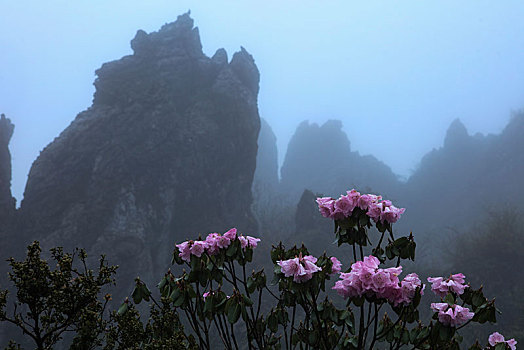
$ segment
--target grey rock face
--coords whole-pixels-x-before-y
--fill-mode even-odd
[[[281,169],[281,184],[282,190],[288,192],[298,200],[305,189],[331,196],[337,196],[354,187],[364,191],[373,191],[378,193],[389,194],[395,191],[399,184],[397,179],[389,167],[372,156],[362,156],[357,152],[352,152],[347,136],[342,130],[342,123],[337,120],[330,120],[321,126],[304,122],[300,124],[290,141],[283,165]]]
[[[524,183],[522,179],[524,175],[524,114],[516,114],[510,121],[500,135],[469,135],[465,127],[459,120],[455,120],[449,127],[443,147],[433,150],[424,156],[419,167],[406,184],[406,206],[410,209],[406,213],[406,218],[410,220],[415,227],[428,230],[432,227],[441,229],[445,226],[459,230],[468,227],[474,222],[481,222],[489,210],[500,210],[506,207],[524,210],[521,199],[524,194]]]
[[[254,177],[254,188],[261,190],[266,190],[270,188],[275,191],[279,183],[278,174],[278,152],[276,142],[276,137],[270,125],[263,119],[261,119],[261,127],[258,139],[257,165]]]
[[[134,54],[105,64],[97,71],[96,90],[92,106],[78,115],[68,128],[43,150],[31,169],[20,211],[24,244],[33,239],[41,239],[45,246],[64,245],[69,248],[78,246],[86,248],[94,254],[107,253],[109,262],[121,265],[118,275],[120,280],[132,285],[135,275],[159,277],[169,261],[175,242],[234,227],[251,232],[257,227],[250,209],[252,199],[251,190],[257,151],[257,138],[260,126],[257,104],[259,73],[252,57],[243,49],[234,55],[229,65],[224,51],[221,58],[210,59],[203,54],[198,31],[189,15],[179,16],[176,22],[164,25],[160,30],[149,34],[139,30],[131,43]]]
[[[8,118],[6,118],[4,114],[1,114],[0,119],[0,221],[3,225],[8,218],[12,217],[15,211],[15,200],[12,196],[11,189],[11,178],[12,174],[11,170],[11,157],[9,149],[9,143],[14,131],[14,126]]]

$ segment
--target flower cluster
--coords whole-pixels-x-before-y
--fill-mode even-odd
[[[292,259],[284,260],[280,260],[276,263],[281,267],[281,272],[287,277],[293,276],[293,280],[298,283],[302,283],[311,279],[313,274],[321,270],[321,268],[315,264],[318,259],[310,255],[305,256],[303,257],[301,253],[299,256]]]
[[[431,288],[434,293],[439,297],[444,298],[449,292],[453,292],[459,295],[463,294],[465,289],[468,285],[464,285],[465,277],[461,272],[457,274],[451,275],[447,280],[442,277],[430,277],[426,280],[432,284]]]
[[[417,288],[421,288],[421,294],[424,288],[416,273],[408,274],[401,282],[398,277],[402,271],[402,267],[396,267],[384,269],[379,268],[380,261],[375,256],[369,256],[360,261],[352,264],[350,273],[342,273],[340,276],[341,280],[337,281],[333,288],[344,298],[365,296],[388,300],[391,303],[396,306],[403,304],[409,304],[414,298]]]
[[[504,336],[497,332],[495,332],[489,336],[488,341],[491,346],[494,346],[499,343],[505,343],[509,346],[511,350],[516,350],[516,346],[517,342],[514,338],[511,339],[506,341],[504,337]]]
[[[197,241],[189,240],[175,246],[179,249],[179,257],[186,262],[190,262],[191,254],[199,258],[205,252],[210,255],[216,255],[221,249],[225,249],[229,247],[234,240],[239,240],[243,250],[247,247],[256,248],[260,239],[248,236],[237,235],[237,228],[233,228],[222,235],[215,233],[210,233],[205,240],[199,240]]]
[[[342,195],[336,200],[330,197],[321,197],[316,200],[321,214],[325,217],[336,220],[340,220],[350,216],[355,208],[365,211],[368,216],[376,222],[381,222],[396,223],[405,210],[405,208],[398,208],[393,205],[391,201],[387,200],[382,200],[382,197],[372,194],[361,194],[354,189],[347,191],[347,195]]]
[[[474,314],[469,309],[456,304],[450,305],[447,303],[432,303],[431,308],[436,312],[438,312],[438,318],[439,322],[447,326],[456,327],[461,325],[473,318]]]

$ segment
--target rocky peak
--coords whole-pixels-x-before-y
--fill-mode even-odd
[[[256,222],[251,211],[252,198],[251,189],[256,163],[257,141],[260,125],[257,103],[259,73],[252,57],[243,48],[228,65],[225,51],[218,53],[216,60],[203,55],[198,32],[188,14],[183,14],[173,23],[164,25],[160,30],[149,34],[139,30],[132,43],[135,54],[105,64],[97,71],[96,90],[92,106],[79,114],[69,127],[44,149],[31,168],[20,212],[21,220],[22,244],[38,238],[44,246],[82,246],[90,252],[106,252],[111,263],[120,264],[119,279],[131,284],[137,273],[145,279],[164,272],[174,243],[206,233],[229,229],[234,226],[247,233],[256,230]],[[127,285],[120,285],[126,291]]]
[[[179,16],[175,22],[165,24],[159,31],[148,34],[142,30],[138,30],[134,39],[130,42],[135,56],[139,57],[155,55],[162,56],[173,56],[186,55],[197,58],[203,56],[202,47],[198,28],[194,26],[194,22],[188,13]]]
[[[14,124],[12,124],[11,120],[7,118],[4,114],[1,114],[0,119],[0,145],[8,145],[13,134],[14,130]]]
[[[260,77],[259,72],[255,64],[253,57],[242,46],[240,51],[234,54],[230,64],[231,69],[235,72],[238,77],[251,92],[255,95],[257,95],[259,91],[259,83]]]
[[[336,195],[352,187],[358,187],[359,189],[370,188],[375,191],[381,191],[386,194],[391,192],[398,184],[396,177],[388,166],[371,156],[362,156],[357,152],[351,152],[350,142],[346,134],[342,129],[342,122],[338,120],[329,120],[322,125],[312,124],[306,121],[300,124],[290,141],[281,171],[281,186],[283,190],[287,191],[297,199],[305,189],[323,193],[327,195]]]
[[[226,50],[223,48],[219,48],[212,57],[212,61],[217,64],[222,66],[228,64],[228,56]]]
[[[467,130],[463,123],[457,117],[450,125],[447,131],[444,142],[444,148],[450,148],[459,147],[467,141],[469,137]]]
[[[14,131],[14,124],[3,114],[1,114],[0,119],[0,218],[6,219],[4,218],[10,215],[14,212],[15,206],[15,200],[12,196],[11,191],[11,157],[9,149],[9,143]]]
[[[276,137],[271,127],[265,119],[261,119],[261,125],[258,142],[257,165],[254,180],[254,192],[260,195],[260,192],[267,192],[269,188],[276,190],[279,181],[278,176],[278,153],[276,141]]]

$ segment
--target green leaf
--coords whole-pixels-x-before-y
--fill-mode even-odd
[[[486,302],[486,298],[482,295],[482,293],[475,292],[472,297],[472,301],[471,299],[472,304],[475,308],[480,306]]]
[[[237,252],[237,248],[236,241],[235,241],[227,248],[226,253],[226,255],[229,257],[233,257],[236,253]]]
[[[142,295],[140,286],[135,286],[135,287],[132,293],[132,297],[135,304],[139,304],[142,300]]]
[[[269,328],[271,332],[276,333],[278,329],[278,320],[275,314],[276,313],[271,313],[268,318],[267,320],[268,328]]]
[[[453,328],[441,325],[440,329],[439,330],[439,336],[442,341],[449,341],[453,337],[454,331],[455,329]]]
[[[148,287],[144,284],[142,284],[140,288],[141,289],[141,293],[142,297],[145,301],[150,301],[150,298],[151,292]]]
[[[164,276],[157,286],[160,291],[162,291],[164,287],[167,283],[167,277]]]
[[[174,300],[173,305],[174,307],[178,307],[182,306],[185,300],[185,293],[179,293],[178,297]]]
[[[229,308],[228,313],[228,321],[232,324],[236,323],[238,320],[240,316],[241,312],[241,308],[240,304],[236,303],[231,307]]]
[[[242,294],[243,302],[244,304],[248,306],[252,306],[253,305],[253,301],[246,296],[247,295]]]
[[[129,308],[128,303],[123,303],[119,308],[117,312],[118,315],[122,315],[126,313],[127,312]]]
[[[212,311],[213,307],[213,298],[210,294],[206,299],[204,305],[204,307],[203,312],[206,313]]]
[[[250,294],[254,292],[256,288],[255,282],[252,277],[248,277],[246,285],[247,287],[247,289]]]
[[[444,299],[444,302],[448,303],[449,306],[451,306],[455,304],[455,300],[454,296],[450,293],[448,293]]]

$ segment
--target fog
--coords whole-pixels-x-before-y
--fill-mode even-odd
[[[524,4],[520,1],[477,1],[401,2],[373,1],[364,3],[297,1],[236,2],[232,1],[159,1],[137,2],[2,1],[0,28],[0,110],[17,125],[10,147],[13,160],[13,194],[20,202],[30,166],[41,150],[69,124],[79,112],[87,108],[92,102],[94,71],[104,63],[132,53],[129,43],[138,29],[153,31],[189,9],[200,31],[204,53],[211,55],[222,46],[231,54],[242,46],[252,54],[261,73],[259,104],[260,115],[268,121],[276,135],[281,163],[289,140],[298,124],[304,120],[322,123],[329,119],[341,119],[354,151],[373,155],[387,164],[402,178],[407,178],[425,153],[442,145],[445,132],[452,120],[459,117],[470,133],[499,133],[509,120],[510,111],[522,108],[524,93]]]

